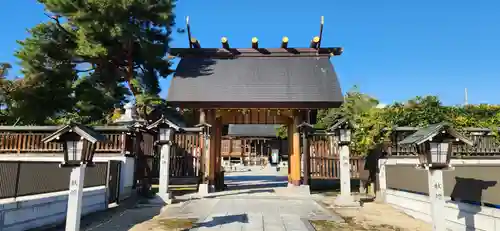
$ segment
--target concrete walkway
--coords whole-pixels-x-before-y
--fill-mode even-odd
[[[314,202],[309,200],[291,199],[274,199],[252,198],[241,199],[231,198],[225,199],[209,199],[193,200],[178,208],[172,209],[168,209],[158,217],[159,219],[180,218],[196,218],[200,221],[194,230],[209,230],[248,231],[252,230],[289,231],[305,231],[314,230],[307,220],[315,219],[322,220],[338,220],[340,219],[329,214]]]
[[[315,202],[311,196],[298,193],[287,188],[287,170],[276,172],[275,168],[268,167],[264,168],[256,167],[250,171],[230,173],[225,177],[228,190],[212,194],[207,198],[199,198],[196,194],[186,195],[176,198],[185,202],[165,206],[160,214],[160,207],[147,204],[132,206],[102,221],[93,220],[92,224],[85,225],[82,230],[91,231],[134,230],[163,230],[158,224],[168,219],[183,218],[196,219],[198,222],[194,231],[212,230],[245,231],[305,231],[314,230],[308,220],[325,220],[342,221],[341,218],[325,209]]]
[[[342,219],[323,208],[314,201],[311,196],[297,194],[287,188],[287,177],[281,175],[273,168],[256,169],[248,172],[233,173],[225,178],[229,190],[215,194],[209,198],[194,199],[196,195],[190,195],[192,199],[179,206],[169,206],[163,213],[159,215],[157,219],[186,218],[197,218],[199,222],[194,230],[202,231],[207,230],[250,231],[264,230],[279,231],[305,231],[314,230],[308,220],[325,220],[342,221]]]

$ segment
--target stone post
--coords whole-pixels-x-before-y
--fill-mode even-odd
[[[159,128],[162,129],[166,129],[165,137],[160,137],[160,170],[159,185],[159,189],[158,196],[167,204],[171,204],[172,200],[171,194],[169,190],[170,160],[171,150],[174,134],[174,130],[171,128]]]
[[[69,188],[67,210],[65,231],[80,231],[80,225],[81,215],[83,200],[83,192],[84,178],[86,165],[84,163],[80,166],[72,168],[70,175],[70,181]]]
[[[446,227],[445,208],[444,192],[443,183],[443,170],[437,169],[428,169],[428,175],[429,193],[431,212],[432,221],[433,227],[433,231],[443,231],[447,230]]]
[[[355,202],[351,194],[351,185],[350,162],[350,149],[348,144],[340,143],[339,151],[340,153],[340,183],[341,183],[340,187],[341,191],[340,195],[336,197],[335,204],[336,206],[345,207],[356,207],[360,204]]]

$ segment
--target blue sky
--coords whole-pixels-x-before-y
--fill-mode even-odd
[[[289,47],[306,47],[313,36],[318,35],[320,16],[325,16],[325,25],[322,46],[344,46],[344,55],[332,58],[344,92],[356,84],[361,90],[378,98],[384,103],[405,100],[418,95],[437,94],[445,104],[459,104],[463,102],[464,88],[468,87],[469,103],[485,103],[500,104],[500,40],[500,1],[491,0],[471,1],[461,0],[417,1],[383,0],[376,1],[334,0],[301,1],[295,0],[254,0],[250,1],[220,0],[184,0],[178,2],[176,10],[178,27],[185,28],[185,16],[190,16],[193,36],[199,39],[203,47],[220,47],[220,37],[227,36],[232,47],[250,47],[251,38],[257,36],[261,47],[278,47],[282,36],[290,37]],[[0,37],[0,61],[16,62],[13,53],[17,48],[16,40],[24,39],[28,34],[25,30],[47,19],[43,14],[43,7],[34,0],[10,0],[3,3],[1,17],[3,33]],[[187,47],[188,43],[186,34],[174,34],[171,47]],[[168,80],[162,80],[163,96],[168,88]]]

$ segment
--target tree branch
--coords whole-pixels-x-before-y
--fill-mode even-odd
[[[50,15],[46,13],[44,13],[45,15],[56,22],[56,24],[60,30],[61,29],[64,32],[72,37],[76,36],[75,35],[64,28],[61,24],[59,18],[61,17],[58,15]]]

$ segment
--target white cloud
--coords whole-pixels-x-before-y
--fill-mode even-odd
[[[387,105],[388,104],[380,103],[375,107],[378,108],[385,108]]]

